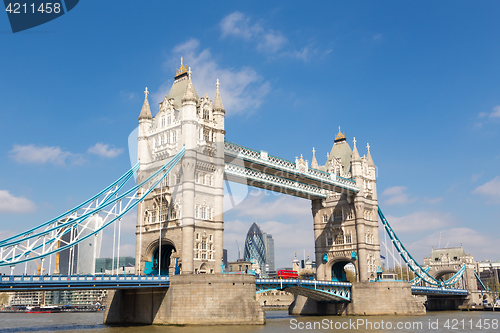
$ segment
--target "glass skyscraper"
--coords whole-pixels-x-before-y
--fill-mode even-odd
[[[261,275],[265,274],[266,251],[266,247],[264,241],[263,234],[258,225],[254,222],[251,226],[247,234],[245,242],[244,253],[244,259],[249,262],[252,258],[256,260],[261,270]]]
[[[257,224],[253,223],[248,231],[245,242],[244,253],[244,260],[250,261],[252,259],[256,260],[261,270],[260,275],[266,278],[269,273],[274,273],[275,269],[274,258],[274,241],[271,234],[263,233]]]
[[[274,274],[275,272],[275,268],[274,247],[274,239],[273,239],[271,234],[268,234],[264,232],[263,234],[264,242],[266,249],[266,257],[265,268],[266,274]]]

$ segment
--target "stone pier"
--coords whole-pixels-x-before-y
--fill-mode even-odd
[[[250,275],[200,274],[174,276],[170,277],[170,288],[123,289],[110,292],[104,317],[104,324],[128,325],[133,324],[195,325],[249,325],[265,323],[265,314],[255,299],[255,277]]]
[[[337,303],[319,302],[303,296],[296,296],[294,301],[289,308],[289,314],[294,315],[425,315],[426,311],[424,304],[411,294],[411,287],[409,283],[403,282],[354,282],[352,288],[351,295],[352,303]]]

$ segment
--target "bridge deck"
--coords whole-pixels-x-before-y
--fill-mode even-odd
[[[1,277],[0,292],[13,291],[31,291],[54,290],[107,289],[169,287],[170,283],[169,276],[121,275],[76,275],[68,276],[50,275],[40,276],[12,275]],[[352,284],[348,282],[342,282],[294,279],[262,279],[256,278],[256,292],[260,293],[272,290],[283,290],[321,301],[339,301],[343,302],[351,300],[351,290]],[[458,296],[468,296],[468,290],[461,289],[415,286],[411,286],[412,294],[417,295]]]
[[[168,287],[170,282],[168,276],[145,276],[127,275],[123,276],[111,275],[95,275],[59,276],[23,276],[14,275],[12,276],[2,276],[0,286],[0,291],[7,291],[62,290],[75,289],[73,290],[86,289],[112,289],[135,288]]]

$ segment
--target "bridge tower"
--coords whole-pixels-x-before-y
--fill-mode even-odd
[[[200,99],[191,80],[191,70],[184,65],[181,57],[181,63],[169,92],[159,105],[159,110],[156,115],[152,116],[148,100],[148,92],[146,87],[144,103],[139,117],[138,140],[138,158],[141,163],[138,175],[139,182],[162,166],[185,145],[185,154],[181,162],[171,172],[161,186],[151,193],[137,209],[136,241],[136,270],[142,274],[158,274],[158,268],[162,275],[204,273],[221,273],[223,249],[223,214],[224,128],[225,111],[221,99],[218,79],[216,85],[216,93],[213,103],[206,94]]]
[[[470,303],[482,304],[483,299],[486,298],[486,291],[484,294],[478,291],[478,282],[475,273],[476,266],[473,256],[465,252],[462,246],[458,247],[432,249],[430,256],[424,259],[424,265],[430,269],[428,273],[438,280],[442,278],[445,279],[449,276],[458,272],[462,265],[466,266],[461,282],[462,286],[459,287],[468,289],[469,293],[467,300]],[[434,306],[443,309],[443,304],[430,304],[430,306]],[[459,306],[453,303],[451,309],[455,309]],[[433,303],[439,303],[440,299],[436,299]],[[428,304],[430,300],[432,299],[428,298]]]
[[[378,204],[377,197],[375,167],[368,144],[366,156],[360,157],[354,137],[352,151],[344,135],[339,128],[339,132],[335,137],[334,144],[327,158],[326,164],[322,166],[317,163],[314,148],[311,168],[331,173],[336,177],[350,178],[354,179],[359,190],[357,194],[330,192],[326,199],[312,199],[312,211],[314,222],[315,246],[318,280],[345,280],[344,266],[350,263],[354,265],[356,270],[357,281],[364,282],[376,279],[376,271],[380,264],[380,251],[377,214]]]

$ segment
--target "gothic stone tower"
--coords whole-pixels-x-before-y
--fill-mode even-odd
[[[380,248],[379,244],[377,212],[378,207],[376,186],[375,167],[367,144],[367,156],[360,157],[354,138],[353,151],[347,142],[344,134],[340,132],[340,127],[335,139],[334,144],[324,166],[318,165],[313,148],[313,156],[311,167],[316,169],[334,174],[338,177],[351,178],[355,180],[360,192],[354,195],[345,193],[332,193],[325,199],[316,199],[312,201],[312,212],[314,220],[314,226],[317,275],[317,280],[345,280],[344,266],[351,263],[355,266],[358,281],[363,282],[376,278],[376,271],[380,264]]]
[[[182,274],[205,273],[220,273],[223,253],[223,214],[224,128],[225,111],[220,96],[218,79],[216,84],[217,88],[213,104],[206,93],[201,99],[197,94],[191,80],[191,69],[183,65],[181,57],[181,66],[177,71],[170,91],[159,106],[159,110],[155,117],[152,116],[149,105],[147,87],[145,93],[145,99],[139,118],[138,141],[138,158],[141,163],[138,175],[139,182],[162,166],[184,146],[185,155],[158,188],[153,191],[138,207],[136,233],[136,270],[142,274],[157,274],[160,269],[162,275],[173,274],[175,270]]]

